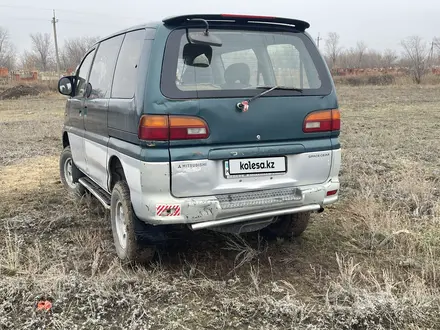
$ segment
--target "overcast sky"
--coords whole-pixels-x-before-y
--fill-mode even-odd
[[[306,1],[278,0],[244,0],[198,1],[166,0],[153,1],[131,0],[79,0],[71,1],[37,0],[0,0],[0,26],[7,28],[19,52],[30,47],[29,34],[33,32],[53,33],[50,21],[52,16],[52,9],[56,9],[58,20],[58,38],[61,45],[66,38],[89,35],[94,36],[103,36],[138,23],[161,20],[163,17],[191,13],[244,13],[262,15],[274,15],[307,20],[311,25],[309,31],[315,39],[319,32],[324,39],[329,31],[340,33],[342,45],[347,48],[355,45],[357,40],[363,40],[368,47],[380,50],[391,48],[399,50],[400,40],[410,35],[419,35],[429,42],[434,36],[440,36],[440,0],[310,0]]]

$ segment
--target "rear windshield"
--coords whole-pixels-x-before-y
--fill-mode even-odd
[[[272,31],[232,30],[211,28],[209,33],[221,39],[222,46],[209,46],[190,44],[185,29],[179,29],[172,31],[167,41],[162,71],[161,88],[164,95],[171,98],[196,98],[253,96],[260,91],[257,87],[266,86],[280,86],[304,89],[302,94],[294,91],[280,90],[275,91],[269,95],[327,95],[331,90],[331,83],[325,65],[316,48],[309,38],[303,33],[280,31]],[[190,29],[190,32],[203,31],[195,29]],[[193,66],[193,62],[204,66]]]

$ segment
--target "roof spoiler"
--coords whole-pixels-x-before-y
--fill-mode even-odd
[[[242,23],[246,23],[253,22],[274,24],[289,25],[293,26],[297,29],[303,32],[310,27],[310,23],[300,20],[269,16],[244,15],[236,14],[193,14],[189,15],[185,15],[177,16],[170,17],[163,19],[163,23],[167,25],[177,25],[182,24],[187,21],[193,19],[202,19],[208,21],[234,21]]]

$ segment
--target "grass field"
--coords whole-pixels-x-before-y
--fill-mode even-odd
[[[64,99],[56,95],[0,102],[0,329],[311,329],[440,329],[440,139],[440,94],[437,87],[408,85],[381,87],[338,87],[342,116],[343,159],[341,200],[321,214],[313,216],[311,225],[301,238],[290,241],[264,242],[256,233],[240,238],[207,232],[185,233],[166,250],[160,251],[158,259],[151,265],[134,269],[121,265],[114,252],[109,222],[103,209],[90,197],[78,202],[67,197],[58,178],[58,156],[61,149],[60,133],[63,119]],[[53,300],[52,314],[36,312],[35,305],[39,298]]]

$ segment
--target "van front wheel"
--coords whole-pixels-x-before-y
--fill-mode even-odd
[[[111,206],[110,211],[111,223],[115,247],[118,257],[123,261],[130,263],[147,263],[153,259],[155,252],[154,246],[142,244],[141,237],[136,233],[143,224],[136,216],[133,210],[130,197],[129,187],[125,181],[118,181],[113,188],[111,195]]]
[[[66,189],[71,195],[76,197],[80,197],[84,195],[86,190],[79,182],[74,182],[74,178],[76,178],[83,176],[82,172],[78,169],[74,163],[71,151],[70,146],[67,146],[62,152],[60,156],[59,166],[60,168],[60,178],[62,183]]]
[[[301,213],[298,213],[280,216],[277,221],[271,224],[263,229],[263,234],[269,238],[288,238],[297,237],[301,235],[305,231],[308,226],[309,221],[310,217],[310,212],[305,212]]]

